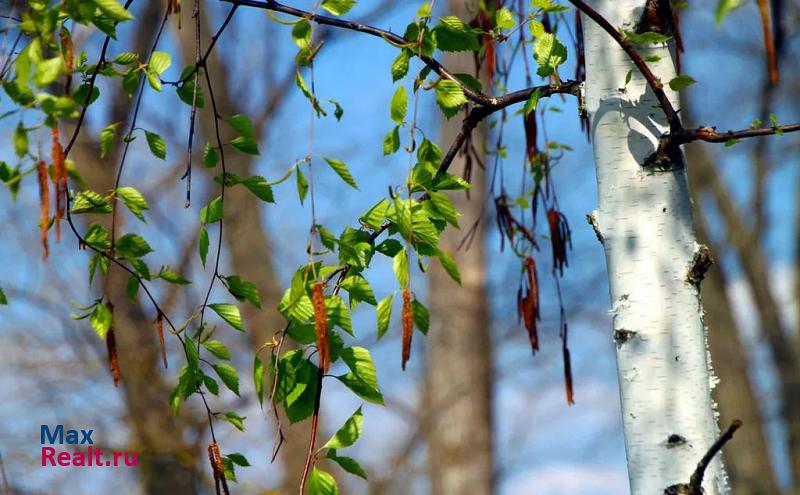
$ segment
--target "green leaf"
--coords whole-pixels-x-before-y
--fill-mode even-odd
[[[100,158],[105,158],[108,154],[114,141],[119,122],[106,126],[101,132],[100,135]]]
[[[337,484],[333,476],[326,472],[314,467],[309,475],[307,493],[309,495],[338,495],[339,492]],[[337,0],[339,1],[352,1],[354,0]],[[338,1],[336,0],[329,0],[332,1]]]
[[[368,350],[362,347],[356,346],[342,349],[341,354],[342,359],[352,372],[345,375],[337,376],[337,378],[360,397],[363,399],[376,404],[383,405],[384,403],[383,397],[378,387],[376,370],[372,359]]]
[[[237,453],[231,453],[224,456],[231,460],[231,462],[242,467],[247,467],[251,465],[244,455]]]
[[[252,137],[239,136],[234,138],[230,143],[234,148],[243,153],[256,156],[260,154],[257,143]]]
[[[130,65],[138,60],[138,54],[131,52],[123,52],[116,56],[116,57],[113,61],[113,63],[124,65]]]
[[[342,161],[330,158],[325,158],[325,160],[332,169],[349,185],[358,191],[358,187],[346,164]]]
[[[274,199],[272,189],[266,179],[260,176],[252,176],[240,182],[257,197],[263,201],[270,203],[275,203]]]
[[[165,140],[158,134],[147,131],[145,131],[146,138],[149,148],[153,155],[165,161],[167,148]]]
[[[101,302],[97,302],[90,316],[90,325],[96,333],[101,339],[105,339],[106,335],[110,328],[112,323],[112,315],[109,309]]]
[[[356,460],[350,457],[344,456],[338,456],[335,449],[328,449],[326,456],[328,459],[336,463],[347,472],[360,477],[366,480],[367,476],[366,472]]]
[[[718,0],[715,18],[717,26],[719,27],[726,16],[732,11],[742,6],[747,3],[747,0]]]
[[[395,60],[393,62],[391,68],[392,79],[394,83],[395,82],[401,79],[408,73],[409,67],[410,55],[407,50],[402,50]]]
[[[254,368],[253,375],[255,392],[259,400],[259,404],[263,407],[264,393],[264,381],[265,369],[262,360],[256,355],[254,359]]]
[[[219,154],[216,148],[211,146],[210,143],[206,143],[203,154],[203,165],[207,168],[212,168],[216,166],[219,161]]]
[[[455,115],[463,104],[467,103],[467,99],[460,85],[456,82],[448,79],[444,79],[437,84],[435,90],[437,103],[445,116],[449,118]]]
[[[343,289],[347,290],[350,297],[351,307],[355,307],[355,303],[363,301],[371,305],[376,305],[377,301],[375,298],[373,290],[365,278],[360,275],[351,275],[343,280],[341,286]]]
[[[134,18],[124,7],[115,0],[94,0],[94,4],[107,16],[113,21],[120,22],[130,20]]]
[[[359,219],[359,221],[376,230],[380,228],[390,207],[389,203],[386,199],[382,199],[363,215]]]
[[[429,313],[426,307],[415,298],[412,302],[412,309],[413,319],[415,327],[423,333],[427,335],[429,327]]]
[[[346,331],[348,334],[353,335],[353,331],[351,315],[343,299],[339,295],[334,295],[329,297],[325,300],[328,316],[329,323],[339,327]]]
[[[439,250],[437,255],[443,267],[450,277],[460,285],[462,284],[461,279],[459,271],[456,263],[453,257],[444,251]]]
[[[36,71],[33,80],[37,87],[43,88],[55,82],[60,75],[64,66],[64,61],[61,55],[53,58],[47,59],[40,62],[36,65]]]
[[[91,213],[100,214],[111,213],[112,208],[105,198],[98,193],[89,189],[78,192],[74,200],[72,208],[72,213],[77,214]]]
[[[228,364],[217,364],[211,366],[225,385],[238,396],[239,394],[239,378],[236,369],[232,366]]]
[[[251,119],[247,116],[243,114],[236,114],[226,120],[226,122],[238,132],[241,136],[249,138],[255,138],[254,128]]]
[[[149,206],[143,195],[133,187],[125,186],[117,189],[117,195],[131,212],[144,223],[145,219],[141,211],[149,210]]]
[[[399,126],[395,126],[385,137],[383,141],[383,151],[384,155],[389,155],[399,151],[400,145]]]
[[[5,294],[2,289],[1,287],[0,289],[0,305],[6,305],[8,304],[8,300]]]
[[[154,73],[160,75],[167,70],[171,63],[171,57],[168,53],[159,51],[154,51],[151,55],[148,64],[148,73]]]
[[[352,445],[357,441],[361,434],[363,429],[363,416],[362,409],[360,406],[336,433],[332,436],[330,440],[324,444],[322,448],[331,449],[338,449],[348,447]]]
[[[672,90],[676,91],[680,91],[686,88],[691,85],[697,82],[691,77],[687,75],[679,75],[669,81],[669,86]]]
[[[256,286],[252,283],[244,280],[239,277],[234,275],[225,278],[229,292],[240,301],[247,301],[249,302],[261,310],[261,308],[259,292]]]
[[[515,20],[512,12],[507,8],[504,7],[496,11],[495,16],[495,24],[497,28],[502,29],[512,29],[515,25]]]
[[[539,66],[537,74],[542,77],[546,77],[551,75],[557,71],[557,68],[567,60],[567,52],[566,48],[560,40],[552,33],[545,32],[536,38],[533,51],[535,60]]]
[[[226,360],[230,360],[231,356],[230,352],[224,344],[218,340],[211,340],[202,343],[203,347],[204,347],[213,355],[219,359]]]
[[[531,93],[530,97],[526,101],[524,107],[524,115],[526,116],[530,114],[531,112],[536,110],[541,94],[540,90],[538,88]]]
[[[344,110],[338,101],[331,99],[328,101],[331,102],[334,106],[334,116],[338,122],[339,121],[340,121],[343,116],[344,112]]]
[[[378,252],[388,257],[393,258],[404,248],[401,243],[395,239],[391,239],[387,239],[378,245],[375,249]]]
[[[393,269],[401,288],[405,289],[407,287],[409,275],[409,269],[407,253],[405,248],[394,256],[393,261]]]
[[[211,224],[220,221],[223,217],[223,204],[221,195],[210,201],[208,205],[204,206],[201,210],[200,217],[201,222],[205,224]]]
[[[476,33],[458,17],[452,16],[446,16],[441,18],[439,22],[433,30],[434,36],[436,40],[436,46],[443,51],[477,51],[480,47]]]
[[[377,338],[381,339],[388,330],[390,323],[393,299],[393,294],[391,294],[379,302],[376,309],[377,321]]]
[[[157,276],[162,279],[170,283],[180,285],[188,285],[192,283],[181,275],[175,272],[168,267],[162,267],[158,275]]]
[[[131,301],[135,301],[137,296],[140,284],[136,276],[130,275],[128,278],[126,286],[126,294],[127,298]]]
[[[668,42],[671,36],[656,32],[651,32],[637,33],[633,31],[624,31],[623,33],[626,38],[635,44],[644,45],[662,44]]]
[[[209,238],[208,233],[205,227],[201,227],[198,242],[198,252],[203,266],[205,267],[209,246]]]
[[[24,157],[28,152],[29,148],[29,144],[28,135],[27,131],[22,124],[21,121],[15,129],[13,137],[14,148],[16,153],[18,157]]]
[[[353,8],[357,4],[356,0],[324,0],[320,6],[332,14],[338,16],[344,15]]]
[[[296,170],[296,182],[299,200],[300,200],[301,204],[303,203],[308,191],[308,181],[298,167]]]
[[[438,213],[440,213],[445,220],[454,227],[459,228],[458,219],[459,214],[453,205],[451,200],[446,194],[437,192],[430,192],[429,195],[432,203]]]
[[[399,86],[393,95],[390,106],[390,114],[391,118],[396,124],[401,125],[403,124],[407,113],[408,105],[408,96],[404,86]]]
[[[116,250],[119,255],[126,258],[140,258],[154,251],[145,240],[145,239],[136,234],[128,233],[119,238],[116,242]]]
[[[224,320],[237,330],[244,331],[243,322],[238,307],[232,304],[226,303],[214,303],[207,306],[214,311]]]
[[[239,416],[236,412],[230,411],[225,414],[225,419],[236,428],[241,431],[244,431],[244,421],[246,417]],[[230,458],[230,454],[228,457]]]

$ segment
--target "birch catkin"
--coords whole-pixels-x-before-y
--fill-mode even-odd
[[[41,234],[40,239],[43,250],[43,259],[47,259],[49,253],[48,244],[49,217],[50,201],[49,186],[47,174],[47,167],[45,161],[39,161],[37,165],[37,172],[39,185],[40,201],[40,224]]]
[[[327,374],[330,366],[330,351],[328,331],[328,321],[327,310],[325,305],[324,282],[315,282],[312,290],[316,337],[319,360],[319,367]]]
[[[410,358],[413,329],[413,311],[411,295],[411,291],[408,289],[404,289],[403,292],[402,319],[402,326],[403,330],[402,339],[402,369],[405,370],[406,363]]]

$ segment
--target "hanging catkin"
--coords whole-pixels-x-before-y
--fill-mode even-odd
[[[328,320],[327,311],[325,303],[324,286],[324,282],[314,282],[312,291],[316,336],[319,360],[319,366],[326,374],[330,366],[330,353],[328,329]]]

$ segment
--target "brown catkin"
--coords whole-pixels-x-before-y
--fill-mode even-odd
[[[406,363],[410,358],[413,329],[413,311],[411,293],[410,289],[403,289],[402,324],[403,331],[402,340],[402,369],[405,370]]]
[[[46,163],[40,160],[37,165],[37,172],[39,185],[40,203],[40,217],[41,243],[43,250],[43,259],[46,260],[49,253],[48,242],[50,195]]]
[[[214,476],[216,487],[216,493],[219,495],[221,486],[223,495],[229,495],[229,490],[225,476],[223,460],[218,444],[214,441],[208,448],[209,458]]]
[[[105,304],[111,315],[111,323],[108,331],[106,335],[106,343],[108,354],[109,367],[113,377],[115,387],[118,387],[120,376],[120,372],[117,349],[114,330],[113,316],[114,306],[110,301]]]
[[[59,131],[57,125],[52,128],[52,140],[53,180],[55,185],[56,201],[55,225],[56,231],[56,239],[60,241],[60,220],[64,217],[66,210],[67,178],[67,173],[63,151],[59,138]]]
[[[163,363],[165,368],[168,368],[167,354],[166,351],[165,340],[163,326],[163,315],[159,312],[156,322],[156,329],[158,334],[159,340],[160,350]]]
[[[312,290],[316,337],[319,359],[319,366],[322,371],[327,373],[330,366],[330,353],[328,329],[328,321],[327,310],[325,305],[324,282],[314,282]]]
[[[74,47],[69,33],[66,29],[62,28],[60,32],[60,37],[65,53],[65,74],[64,91],[65,95],[71,94],[72,75],[74,68]]]

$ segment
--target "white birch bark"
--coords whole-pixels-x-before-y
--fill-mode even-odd
[[[649,170],[641,164],[654,151],[658,137],[669,128],[652,92],[617,42],[585,15],[583,20],[586,55],[586,108],[590,116],[598,185],[599,208],[593,214],[596,229],[604,244],[609,280],[625,440],[632,495],[660,495],[672,484],[687,483],[699,460],[717,438],[716,412],[710,393],[716,380],[711,369],[698,287],[686,278],[697,250],[685,169],[678,163],[673,170]],[[613,26],[633,30],[645,0],[597,0],[590,2]],[[671,51],[665,46],[640,47],[643,56],[658,55],[662,60],[650,64],[653,71],[665,84],[676,75]],[[708,495],[720,495],[728,492],[724,470],[718,456],[707,470],[703,485]],[[667,89],[670,100],[677,104],[677,95]],[[633,69],[633,78],[625,85],[626,74]]]

